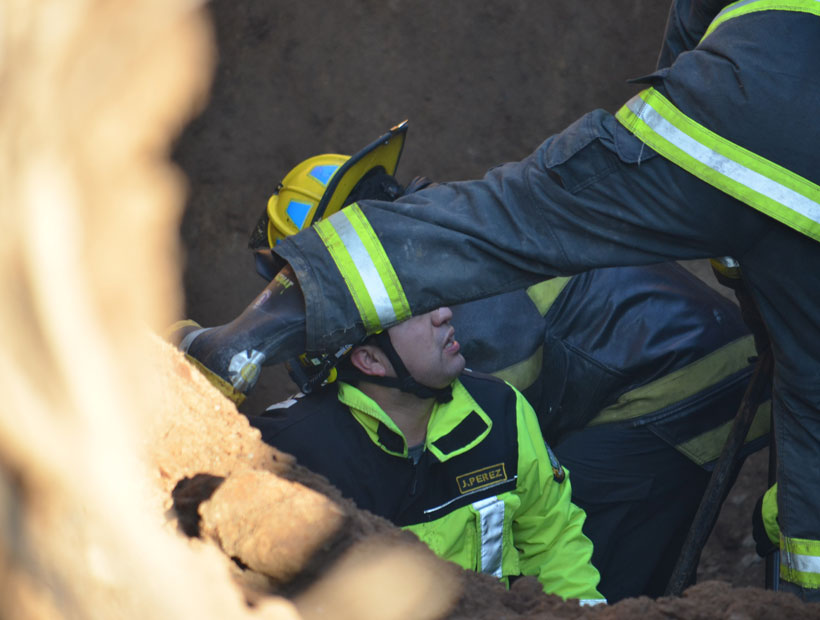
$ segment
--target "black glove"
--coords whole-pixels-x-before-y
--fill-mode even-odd
[[[427,187],[433,183],[429,178],[422,176],[417,176],[412,179],[408,184],[405,189],[403,195],[408,195],[421,190]]]
[[[378,200],[391,202],[403,194],[404,189],[397,181],[394,177],[383,172],[373,170],[358,182],[344,202],[344,206],[363,200]]]
[[[754,337],[755,345],[758,354],[762,354],[770,346],[767,328],[760,314],[756,303],[746,282],[742,277],[739,266],[728,267],[722,264],[718,258],[711,261],[714,274],[719,283],[732,289],[738,302],[741,311],[742,319]]]

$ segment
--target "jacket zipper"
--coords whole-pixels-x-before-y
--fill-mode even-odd
[[[411,460],[413,471],[410,488],[410,498],[415,497],[417,490],[418,474],[419,468],[418,463],[412,463],[412,460]],[[423,454],[421,458],[425,457]]]

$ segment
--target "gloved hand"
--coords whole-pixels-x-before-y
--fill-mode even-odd
[[[403,195],[408,195],[414,193],[423,189],[427,187],[433,183],[431,179],[423,176],[416,176],[408,183],[404,191]]]
[[[393,176],[383,173],[379,173],[372,171],[359,181],[343,202],[343,206],[347,206],[355,202],[363,200],[377,200],[390,202],[402,195],[404,189]]]
[[[732,289],[738,302],[741,311],[742,319],[753,335],[757,352],[761,355],[770,345],[768,331],[759,311],[756,303],[746,282],[742,277],[740,268],[736,261],[728,257],[724,257],[720,259],[712,259],[711,263],[714,274],[719,283]]]
[[[777,512],[776,497],[777,485],[775,484],[759,498],[753,510],[752,517],[752,523],[753,537],[756,543],[756,551],[759,556],[764,557],[779,549],[779,527],[777,523]]]

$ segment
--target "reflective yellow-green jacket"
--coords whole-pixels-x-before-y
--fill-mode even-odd
[[[411,459],[406,440],[392,419],[367,395],[345,382],[310,396],[293,399],[251,421],[262,430],[264,440],[296,456],[301,463],[323,475],[362,508],[389,519],[399,526],[413,532],[441,557],[470,570],[491,574],[508,583],[510,578],[525,574],[538,578],[546,592],[590,602],[604,601],[596,587],[600,576],[590,562],[592,544],[582,532],[585,513],[571,502],[570,478],[545,445],[533,410],[518,391],[496,378],[466,372],[453,385],[453,400],[435,405],[429,421],[423,451],[417,463]]]

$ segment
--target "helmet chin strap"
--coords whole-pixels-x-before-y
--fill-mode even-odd
[[[440,403],[445,403],[452,400],[452,389],[451,385],[441,388],[433,388],[419,383],[410,374],[394,347],[387,331],[386,330],[373,336],[377,344],[385,353],[390,361],[397,376],[393,377],[385,377],[360,374],[359,378],[363,378],[367,381],[388,387],[399,389],[400,391],[412,394],[422,399],[433,398]]]

